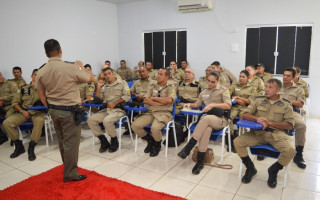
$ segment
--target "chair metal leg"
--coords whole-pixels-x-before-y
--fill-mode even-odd
[[[135,152],[137,152],[137,145],[138,135],[136,133],[135,142]]]
[[[48,130],[47,129],[49,128],[47,127],[48,125],[47,124],[49,123],[46,120],[44,125],[45,125],[45,137],[46,137],[46,146],[49,147],[49,142],[48,142]],[[47,119],[46,119],[47,120]]]

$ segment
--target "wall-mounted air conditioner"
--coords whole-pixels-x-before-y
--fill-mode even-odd
[[[212,1],[213,0],[178,0],[177,3],[178,10],[181,12],[195,12],[211,10],[213,8]]]

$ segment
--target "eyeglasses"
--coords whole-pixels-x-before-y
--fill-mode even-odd
[[[213,71],[208,69],[205,71],[208,72]]]
[[[183,73],[188,74],[192,74],[194,73],[190,71],[186,71]]]

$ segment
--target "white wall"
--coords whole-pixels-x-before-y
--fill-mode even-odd
[[[237,76],[244,67],[245,61],[245,29],[247,25],[266,24],[314,23],[312,39],[310,70],[310,76],[307,80],[311,85],[311,114],[320,116],[320,106],[317,106],[317,102],[320,102],[320,93],[316,93],[316,85],[320,85],[320,80],[317,74],[320,74],[320,57],[318,56],[320,53],[320,39],[320,13],[317,11],[320,6],[320,1],[316,0],[267,0],[214,0],[215,4],[214,11],[203,12],[199,13],[178,13],[176,6],[176,0],[151,0],[141,2],[122,4],[118,6],[118,21],[119,59],[127,59],[127,65],[133,67],[138,61],[143,59],[143,41],[142,33],[146,30],[155,30],[185,28],[187,29],[187,58],[191,66],[196,69],[196,73],[197,77],[203,76],[205,67],[217,59],[224,66],[231,70]],[[240,44],[240,51],[235,53],[231,52],[230,48],[233,43]],[[238,32],[233,31],[238,28]]]
[[[114,62],[118,61],[117,28],[117,9],[116,5],[94,0],[57,0],[53,1],[47,0],[1,0],[0,5],[0,22],[1,26],[0,33],[0,70],[6,78],[12,78],[12,67],[17,65],[22,67],[23,71],[23,76],[27,82],[31,81],[30,75],[34,68],[38,68],[47,61],[44,51],[43,45],[46,40],[52,38],[57,39],[62,47],[63,55],[62,59],[69,61],[81,60],[84,64],[89,63],[94,68],[94,72],[98,73],[100,67],[107,58]]]

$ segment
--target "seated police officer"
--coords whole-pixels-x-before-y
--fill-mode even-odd
[[[26,83],[22,76],[22,71],[21,67],[17,66],[13,67],[12,71],[14,78],[10,80],[13,81],[18,85],[19,89],[20,88],[26,84]]]
[[[246,167],[247,168],[245,174],[242,178],[242,183],[247,183],[251,182],[252,178],[257,172],[256,168],[248,155],[247,147],[255,146],[256,145],[269,144],[280,152],[280,156],[277,162],[270,166],[268,170],[269,177],[267,182],[269,187],[274,188],[277,184],[277,175],[279,170],[283,169],[283,167],[288,165],[296,153],[291,143],[291,139],[285,132],[285,130],[289,130],[293,128],[294,123],[293,112],[291,102],[283,98],[278,95],[282,85],[280,81],[276,79],[271,79],[267,82],[265,96],[259,96],[245,109],[242,118],[247,120],[254,121],[261,123],[263,126],[262,130],[253,130],[238,137],[234,140],[234,145],[239,156]]]
[[[34,85],[38,69],[34,69],[31,76],[32,80],[31,83],[21,87],[21,89],[17,92],[12,101],[12,107],[17,113],[10,116],[3,122],[3,125],[10,138],[13,142],[15,146],[15,150],[10,156],[10,158],[14,158],[25,152],[25,149],[22,142],[19,138],[17,127],[18,126],[28,121],[33,121],[33,127],[31,135],[31,139],[29,144],[28,153],[28,158],[31,162],[37,158],[34,152],[34,149],[40,138],[42,131],[42,127],[43,127],[46,116],[45,112],[40,110],[28,110],[28,107],[40,105],[40,100],[38,94],[37,89]]]
[[[295,123],[294,127],[295,131],[295,137],[296,155],[293,160],[295,164],[296,163],[298,167],[303,169],[306,168],[306,164],[303,158],[303,151],[306,140],[306,125],[299,111],[303,106],[305,103],[305,93],[303,89],[294,83],[295,71],[293,68],[288,68],[284,70],[283,79],[283,86],[280,91],[280,96],[287,99],[292,102],[293,110],[295,111],[293,114]]]
[[[104,79],[107,81],[101,80],[98,81],[97,89],[95,95],[96,96],[101,98],[106,106],[107,107],[94,114],[89,118],[87,122],[94,135],[100,139],[101,145],[99,152],[101,153],[106,151],[113,152],[117,151],[119,145],[115,127],[115,123],[122,117],[126,115],[124,110],[123,103],[128,102],[130,98],[130,91],[128,85],[125,81],[117,79],[111,68],[108,67],[103,69]],[[105,136],[103,131],[99,125],[99,123],[103,123],[106,132],[111,138],[111,146],[110,144]]]
[[[264,95],[265,90],[265,86],[263,80],[257,76],[256,75],[256,71],[254,66],[253,65],[249,65],[244,69],[249,72],[249,76],[248,80],[249,84],[255,87],[256,89],[257,95]]]
[[[6,80],[4,78],[1,72],[0,73],[0,117],[3,118],[7,117],[14,113],[14,110],[12,109],[11,102],[15,94],[18,90],[18,86],[17,85],[14,81]],[[2,127],[2,125],[0,125],[0,145],[7,141],[8,141],[8,139],[7,135],[3,132]]]
[[[201,86],[201,90],[207,89],[208,87],[208,76],[209,76],[211,71],[214,71],[214,68],[210,66],[208,66],[205,71],[206,76],[200,77],[198,81],[199,82]]]
[[[125,60],[121,60],[120,62],[120,66],[117,71],[117,72],[122,79],[122,80],[126,80],[130,78],[132,78],[132,73],[131,69],[126,66],[126,62]]]
[[[150,158],[158,155],[161,149],[161,145],[162,135],[161,131],[167,123],[171,121],[173,117],[172,118],[171,112],[173,108],[173,104],[176,98],[175,90],[173,85],[168,82],[170,75],[170,70],[166,69],[161,69],[158,71],[157,82],[152,81],[146,94],[143,101],[148,107],[148,111],[142,113],[136,118],[132,124],[132,130],[139,136],[146,140],[148,143],[147,147],[144,150],[145,153],[150,153]],[[144,127],[150,125],[151,125],[151,137],[144,129]]]
[[[223,114],[218,117],[218,113],[214,112],[214,113],[202,116],[193,133],[192,137],[186,145],[178,154],[179,158],[185,159],[190,153],[190,152],[197,142],[199,142],[199,145],[196,165],[192,168],[192,173],[196,175],[200,173],[204,166],[204,161],[205,153],[207,149],[209,142],[210,137],[213,130],[220,130],[228,124],[228,120]],[[204,103],[205,107],[203,110],[204,113],[215,110],[222,110],[224,114],[224,110],[229,110],[231,107],[231,102],[229,90],[225,87],[219,84],[219,75],[215,72],[210,72],[210,75],[208,77],[208,89],[203,90],[195,103],[189,103],[184,105],[185,108],[201,108]]]
[[[222,68],[220,64],[220,62],[216,61],[211,64],[211,67],[213,67],[215,72],[218,72],[220,77],[219,76],[220,84],[221,85],[227,87],[229,90],[231,86],[231,85],[237,82],[236,78],[231,71],[227,70],[226,68]]]
[[[237,103],[233,105],[232,106],[231,111],[230,122],[231,144],[231,146],[232,152],[236,153],[234,148],[233,141],[237,136],[238,135],[234,133],[233,122],[236,116],[242,117],[241,116],[242,114],[245,109],[251,102],[256,95],[256,88],[252,85],[249,84],[248,80],[249,76],[249,72],[243,69],[240,73],[239,78],[239,82],[235,84],[232,85],[230,91],[232,99]]]
[[[265,69],[266,69],[264,64],[261,63],[257,63],[259,64],[255,64],[257,65],[255,66],[257,74],[256,75],[263,80],[265,85],[266,85],[266,84],[268,80],[273,78],[272,74],[270,73],[265,71]]]
[[[186,103],[195,103],[198,98],[200,91],[200,86],[199,82],[194,80],[194,70],[191,68],[186,68],[184,72],[184,80],[179,82],[178,87],[177,93],[180,100],[181,101],[177,103],[176,108],[176,114],[178,114],[182,111],[181,110]]]
[[[148,72],[147,68],[143,66],[139,67],[139,75],[140,79],[136,80],[130,90],[132,95],[136,97],[137,98],[132,101],[136,102],[143,102],[144,95],[147,93],[149,86],[151,80],[149,79]]]

